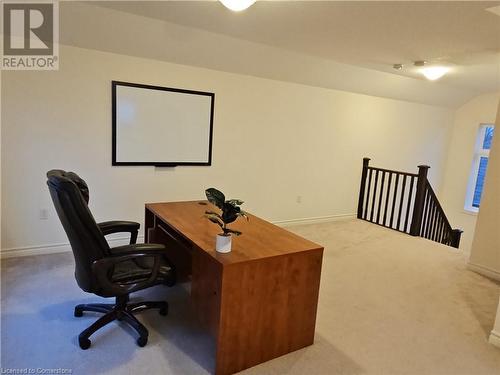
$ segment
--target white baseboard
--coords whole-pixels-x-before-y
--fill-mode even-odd
[[[495,346],[500,348],[500,332],[495,332],[497,331],[492,330],[489,337],[489,343]]]
[[[53,244],[5,249],[0,252],[0,258],[4,259],[16,257],[38,255],[70,252],[71,250],[69,243],[61,243],[57,244]],[[273,221],[272,223],[279,226],[285,227],[298,225],[322,223],[335,221],[352,219],[356,217],[356,214],[342,214],[340,215],[335,215],[316,217],[293,219],[289,220]],[[108,238],[108,242],[112,247],[124,245],[128,244],[129,237],[116,237],[114,238]],[[144,237],[145,236],[138,236],[138,242],[142,242]]]
[[[472,263],[469,261],[467,265],[467,268],[473,271],[495,280],[500,281],[500,272],[484,266]]]
[[[55,244],[23,247],[6,249],[2,249],[0,256],[2,259],[26,256],[49,254],[62,253],[71,251],[70,243],[58,243],[60,244]],[[111,247],[125,245],[129,243],[129,237],[121,237],[107,238],[108,242]],[[144,237],[145,236],[138,236],[138,242],[142,242]]]
[[[273,221],[272,223],[276,225],[285,227],[286,226],[290,226],[310,224],[315,224],[336,221],[353,219],[356,218],[356,214],[341,214],[339,215],[333,215],[316,217],[304,218],[285,220]]]

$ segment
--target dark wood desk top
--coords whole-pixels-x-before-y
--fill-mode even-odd
[[[164,222],[193,244],[210,255],[223,265],[246,262],[263,258],[314,250],[323,250],[322,246],[303,238],[253,215],[249,215],[249,222],[242,218],[229,225],[232,229],[240,230],[243,234],[237,237],[233,235],[232,244],[232,251],[226,254],[222,254],[215,251],[215,235],[221,231],[219,227],[205,218],[204,214],[206,210],[218,210],[207,201],[186,201],[182,202],[150,203],[145,206]]]

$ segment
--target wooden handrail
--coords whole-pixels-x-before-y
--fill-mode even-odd
[[[415,236],[419,236],[458,248],[462,231],[452,228],[436,195],[427,178],[429,166],[423,165],[418,166],[418,174],[369,166],[370,158],[364,158],[358,202],[357,217],[364,220],[386,227]]]

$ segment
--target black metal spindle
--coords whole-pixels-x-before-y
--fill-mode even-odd
[[[427,199],[427,194],[428,193],[424,192],[424,197],[423,201],[422,214],[421,213],[422,217],[421,224],[421,228],[419,228],[419,236],[423,237],[424,224],[424,220],[425,214],[424,216],[425,210],[425,206]]]
[[[377,213],[376,222],[378,225],[379,223],[381,211],[382,199],[384,190],[385,176],[386,172],[384,170],[382,173],[381,184],[381,186],[379,196]]]
[[[434,214],[436,209],[436,205],[434,200],[431,200],[431,209],[429,213],[428,225],[427,232],[427,237],[428,239],[432,239],[432,234],[433,222]]]
[[[399,173],[397,173],[396,176],[395,185],[393,195],[392,209],[391,210],[390,222],[389,226],[392,228],[393,228],[394,216],[394,214],[396,202],[398,188],[399,178]]]
[[[439,211],[437,206],[436,204],[436,208],[434,216],[433,223],[432,235],[431,237],[433,241],[436,241],[437,229],[437,223],[439,216]]]
[[[368,211],[370,194],[371,185],[372,175],[373,169],[369,168],[368,185],[368,187],[366,191],[366,196],[365,209],[364,213],[363,218],[366,219],[368,215]]]
[[[436,242],[440,242],[441,234],[441,229],[442,217],[441,213],[439,213],[438,218],[438,222],[436,232]]]
[[[425,194],[424,202],[424,206],[422,216],[422,225],[420,233],[420,236],[425,237],[426,223],[427,213],[430,200],[430,195],[428,191],[426,190],[424,194]]]
[[[437,235],[436,242],[442,242],[442,232],[443,222],[442,217],[443,216],[439,215],[438,220],[438,224]]]
[[[433,203],[429,192],[428,199],[428,205],[425,216],[424,220],[425,224],[424,229],[424,238],[428,238],[429,225],[430,213],[432,210],[432,203]]]
[[[446,235],[446,223],[443,219],[443,228],[441,232],[441,243],[445,243]]]
[[[404,199],[406,187],[406,180],[407,178],[406,173],[403,178],[402,185],[401,194],[400,199],[398,216],[397,220],[397,224],[396,229],[400,230],[400,226],[402,210]]]
[[[430,231],[432,224],[431,222],[433,210],[434,210],[434,202],[429,193],[429,209],[427,213],[427,220],[426,227],[425,238],[430,239]]]
[[[376,196],[378,180],[379,170],[377,169],[375,174],[374,189],[373,195],[372,198],[372,204],[370,217],[370,221],[373,222],[374,211],[375,207]]]
[[[389,172],[389,176],[388,180],[386,196],[384,212],[383,221],[383,225],[386,226],[387,216],[388,207],[390,191],[391,189],[392,175],[394,174],[391,172]]]
[[[405,218],[404,227],[404,232],[407,232],[409,220],[410,209],[412,198],[413,192],[414,178],[412,175],[410,178],[410,185],[408,198],[407,207]]]
[[[363,158],[363,163],[360,188],[358,202],[357,218],[362,218],[363,209],[365,192],[367,174],[369,162],[370,158]]]
[[[429,224],[429,239],[433,240],[434,231],[435,225],[435,219],[437,211],[437,206],[433,200],[433,207]]]

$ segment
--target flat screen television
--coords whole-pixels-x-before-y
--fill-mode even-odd
[[[112,81],[112,165],[143,165],[164,166],[197,165],[210,166],[211,162],[213,123],[215,94],[213,93],[116,81]]]

